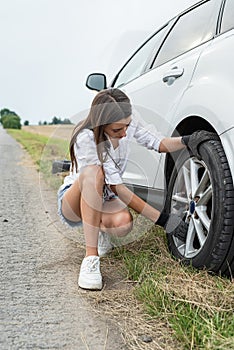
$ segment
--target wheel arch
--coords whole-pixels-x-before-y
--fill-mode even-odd
[[[198,130],[204,130],[212,132],[217,133],[213,126],[203,118],[199,116],[189,116],[182,120],[178,125],[172,134],[172,136],[184,135],[188,135]],[[173,156],[169,153],[168,152],[165,158],[165,170],[166,188],[168,188],[169,183],[173,167],[174,167],[175,161],[178,157],[180,152],[175,152],[174,151]]]

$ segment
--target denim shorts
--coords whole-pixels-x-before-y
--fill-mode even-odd
[[[82,226],[82,221],[75,222],[71,221],[64,217],[64,216],[62,212],[62,200],[65,193],[71,186],[71,184],[66,186],[62,185],[59,189],[57,194],[58,200],[58,214],[63,223],[64,223],[70,226],[71,227],[78,227]]]
[[[71,184],[65,186],[64,185],[60,186],[60,187],[57,194],[58,200],[58,214],[63,223],[64,223],[70,226],[71,227],[79,227],[83,225],[82,221],[75,222],[71,221],[64,217],[63,213],[62,212],[62,200],[65,193],[71,186]],[[112,200],[118,198],[118,196],[113,193],[109,188],[109,187],[105,185],[103,191],[103,202]]]

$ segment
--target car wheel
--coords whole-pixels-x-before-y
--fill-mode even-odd
[[[232,276],[234,269],[234,248],[233,229],[234,207],[234,191],[232,178],[227,159],[220,141],[215,141],[211,140],[200,145],[199,151],[201,158],[197,158],[189,155],[187,151],[183,151],[177,159],[172,173],[168,189],[167,202],[167,211],[178,214],[183,220],[189,224],[187,233],[186,242],[182,242],[177,238],[172,236],[168,236],[168,241],[169,249],[174,257],[182,260],[185,264],[189,264],[197,268],[206,268],[210,271]]]

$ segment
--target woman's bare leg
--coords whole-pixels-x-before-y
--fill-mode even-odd
[[[71,221],[76,222],[82,221],[81,220],[80,202],[81,198],[81,191],[80,186],[79,179],[77,179],[66,192],[62,200],[62,212],[65,218],[66,218]]]
[[[62,211],[64,216],[68,219],[74,221],[79,221],[82,219],[86,245],[86,256],[93,255],[97,255],[98,235],[101,221],[102,201],[102,196],[104,180],[103,172],[101,166],[87,166],[82,172],[79,177],[72,186],[68,189],[63,198],[62,205]]]
[[[120,201],[121,200],[117,198],[110,201],[105,202],[103,206],[103,210],[101,220],[101,227],[100,225],[101,230],[112,235],[119,236],[124,236],[128,234],[132,229],[133,224],[133,220],[132,216],[124,203]]]
[[[102,198],[104,179],[103,173],[101,168],[97,169],[89,169],[91,173],[87,174],[87,170],[81,177],[82,189],[82,194],[80,203],[80,207],[81,213],[86,244],[86,256],[93,255],[98,255],[97,247],[98,245],[98,236],[100,227],[102,206],[103,199]]]
[[[118,199],[114,199],[103,204],[102,193],[103,193],[104,175],[101,167],[97,166],[88,166],[83,171],[75,182],[66,192],[63,198],[62,205],[62,211],[64,216],[68,219],[76,222],[82,219],[86,245],[86,256],[93,255],[97,255],[98,238],[99,230],[115,235],[120,236],[126,235],[132,228],[132,217],[125,205]]]

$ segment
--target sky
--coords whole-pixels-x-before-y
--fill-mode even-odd
[[[54,116],[62,119],[67,118],[72,119],[76,114],[88,109],[95,93],[86,88],[85,84],[88,74],[95,72],[105,73],[109,83],[121,67],[131,55],[150,35],[171,18],[197,1],[193,0],[74,0],[0,0],[0,109],[7,108],[17,113],[21,118],[22,123],[27,119],[31,125],[46,121],[50,122]]]

